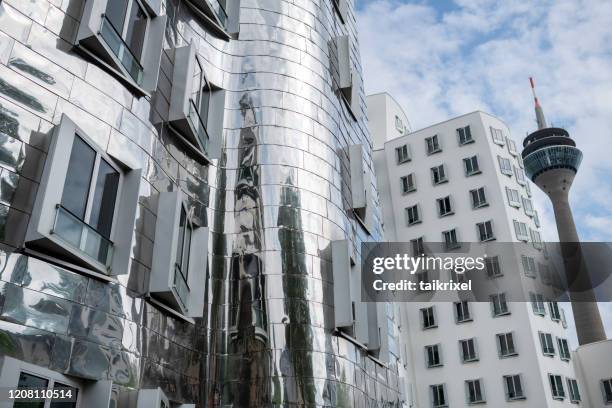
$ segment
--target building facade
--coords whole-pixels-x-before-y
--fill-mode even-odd
[[[414,403],[416,407],[465,406],[485,402],[490,406],[545,407],[569,406],[573,403],[588,404],[588,398],[573,391],[582,389],[567,342],[563,311],[554,303],[535,297],[533,302],[514,302],[505,291],[510,278],[519,275],[527,285],[540,274],[537,259],[542,250],[538,217],[531,201],[530,185],[525,176],[519,153],[506,125],[497,118],[482,112],[474,112],[403,135],[388,126],[385,133],[373,132],[375,166],[382,206],[384,226],[388,241],[442,242],[448,245],[464,242],[521,243],[531,251],[525,256],[499,257],[487,265],[486,273],[500,290],[490,302],[461,302],[405,303],[403,307],[407,323],[406,358],[414,372],[407,377],[413,379]],[[388,96],[375,95],[372,100],[368,96],[368,108],[385,100],[389,107],[379,118],[402,117],[401,108]],[[384,129],[373,123],[372,129]]]
[[[1,0],[0,5],[0,242],[0,387],[34,387],[72,391],[72,407],[335,406],[399,406],[403,401],[398,346],[393,342],[401,329],[392,307],[361,305],[358,297],[360,242],[382,237],[362,83],[354,13],[350,1],[179,0]],[[333,286],[334,279],[348,279],[352,292]],[[13,407],[12,401],[1,401],[0,406]]]

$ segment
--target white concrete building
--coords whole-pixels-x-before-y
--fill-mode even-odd
[[[568,346],[563,314],[556,304],[537,300],[533,302],[511,302],[503,297],[504,281],[521,273],[520,283],[528,287],[536,274],[540,242],[539,221],[533,208],[529,183],[525,178],[516,144],[504,122],[486,113],[477,111],[413,132],[401,132],[392,125],[398,117],[404,124],[408,121],[400,106],[386,93],[367,97],[369,121],[374,147],[374,163],[382,208],[386,240],[405,242],[421,238],[424,242],[477,242],[494,240],[498,242],[528,242],[534,254],[528,254],[524,261],[518,253],[515,259],[499,259],[499,264],[490,265],[491,279],[499,279],[500,295],[494,302],[469,302],[465,304],[447,302],[405,303],[401,347],[406,347],[407,361],[413,370],[410,387],[413,407],[461,407],[486,402],[487,406],[537,407],[590,406],[582,386],[577,376]]]

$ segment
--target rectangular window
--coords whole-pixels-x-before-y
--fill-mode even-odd
[[[440,345],[436,344],[437,345],[431,345],[425,346],[426,362],[427,367],[430,368],[444,365],[442,363]]]
[[[421,222],[421,221],[418,204],[410,207],[406,208],[407,222],[408,225],[413,225]]]
[[[430,155],[442,151],[438,135],[434,135],[425,139],[427,154]]]
[[[569,394],[570,401],[576,403],[581,401],[581,398],[578,386],[577,380],[569,378],[567,378],[567,383]]]
[[[516,351],[513,337],[513,333],[510,332],[506,333],[496,334],[499,354],[500,357],[504,358],[519,355]]]
[[[18,401],[14,402],[13,407],[16,408],[21,407],[25,408],[48,407],[76,408],[79,395],[79,389],[75,387],[62,383],[53,379],[42,377],[25,372],[20,372],[17,389],[35,389],[42,390],[57,391],[57,395],[61,393],[64,397],[62,400],[49,398],[37,400],[36,402]]]
[[[520,196],[518,190],[505,187],[508,203],[510,206],[518,208],[521,206],[521,201]]]
[[[492,225],[492,221],[489,221],[491,220],[479,223],[476,224],[478,232],[479,240],[482,242],[494,240],[495,238],[493,231]]]
[[[526,183],[524,171],[519,167],[513,165],[514,173],[518,183],[522,185],[525,185]]]
[[[525,214],[528,216],[533,216],[534,214],[534,210],[532,200],[528,198],[522,197],[521,196]]]
[[[454,213],[451,206],[451,200],[450,196],[448,196],[443,198],[437,199],[437,204],[439,215],[439,216],[443,216],[450,215]]]
[[[549,304],[549,308],[551,320],[556,321],[560,321],[561,319],[561,315],[559,307],[558,302],[554,301],[551,301],[547,304]]]
[[[470,312],[469,302],[467,301],[454,302],[455,318],[457,323],[467,322],[472,320]]]
[[[528,183],[525,183],[524,187],[528,197],[531,197],[532,195],[531,189],[530,187],[530,183],[526,182]]]
[[[492,307],[493,317],[496,317],[510,314],[507,303],[505,293],[499,293],[490,296],[491,302]]]
[[[411,160],[409,149],[409,146],[406,144],[395,149],[396,153],[397,163],[400,164],[407,162]]]
[[[481,173],[480,169],[479,168],[478,159],[476,155],[468,158],[463,158],[464,168],[466,176],[469,176]]]
[[[525,399],[525,398],[522,386],[521,379],[520,375],[507,375],[503,377],[506,394],[506,397],[508,401],[514,400]]]
[[[483,403],[485,402],[484,393],[480,378],[475,380],[465,380],[466,388],[466,393],[467,399],[469,404]]]
[[[565,397],[565,393],[563,385],[562,377],[559,375],[554,375],[550,374],[548,375],[551,388],[551,391],[553,399],[564,399]]]
[[[504,157],[498,156],[498,161],[501,173],[510,176],[512,176],[513,172],[511,163],[509,159]]]
[[[612,378],[608,378],[610,379],[606,379],[602,380],[603,399],[606,404],[608,403],[612,403]]]
[[[458,128],[457,130],[457,134],[459,142],[459,145],[463,145],[468,144],[474,142],[474,140],[472,137],[470,126],[464,126],[466,127]]]
[[[460,340],[459,342],[460,346],[462,362],[466,363],[467,362],[477,361],[478,359],[475,338]]]
[[[541,240],[541,236],[539,232],[535,230],[529,229],[532,243],[535,249],[542,249],[543,245]]]
[[[487,277],[492,278],[496,278],[504,275],[503,274],[501,270],[499,259],[499,256],[491,256],[493,257],[489,257],[485,258],[485,269],[487,273]]]
[[[561,360],[568,361],[571,359],[571,356],[567,339],[559,338],[557,338],[558,347],[559,351],[559,355]]]
[[[415,177],[414,173],[411,173],[406,176],[401,177],[401,183],[402,191],[404,194],[409,192],[416,191]]]
[[[508,150],[511,155],[516,156],[517,154],[517,149],[516,144],[514,140],[508,137],[506,137],[506,141]]]
[[[555,352],[553,340],[552,335],[548,333],[539,332],[539,337],[542,349],[543,354],[547,356],[554,356]]]
[[[522,263],[525,275],[525,276],[533,278],[537,277],[536,276],[536,267],[534,258],[523,255],[521,255]]]
[[[540,226],[540,222],[539,217],[537,211],[534,210],[533,217],[533,219],[535,226],[539,228]]]
[[[442,233],[444,238],[445,246],[447,250],[451,249],[455,249],[460,247],[460,245],[457,238],[457,234],[456,229],[450,229],[452,230],[445,231]]]
[[[495,128],[491,126],[490,129],[492,137],[493,142],[495,143],[503,146],[505,142],[505,138],[502,130],[500,129]]]
[[[532,304],[533,313],[544,316],[546,313],[545,309],[543,295],[539,294],[530,293],[530,300]]]
[[[523,222],[518,221],[513,219],[513,223],[516,236],[516,239],[520,241],[524,241],[525,242],[529,240],[528,230],[527,225]]]
[[[472,203],[472,206],[474,209],[483,207],[488,205],[486,198],[484,187],[480,187],[480,188],[472,190],[470,190],[470,194]]]
[[[431,171],[433,184],[440,184],[448,181],[446,174],[444,165],[441,165],[431,168]]]
[[[421,314],[421,319],[422,327],[423,329],[427,329],[437,327],[437,324],[435,318],[435,311],[433,305],[432,307],[424,308],[420,310]]]
[[[412,247],[413,255],[417,256],[425,254],[424,241],[423,237],[418,237],[420,238],[412,239],[410,242]]]
[[[432,408],[437,408],[448,407],[448,404],[446,398],[445,392],[445,388],[443,384],[436,385],[431,385],[430,387],[432,403]]]

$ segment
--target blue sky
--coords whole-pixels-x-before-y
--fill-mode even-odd
[[[566,127],[584,154],[582,166],[572,189],[571,200],[581,240],[612,242],[612,162],[610,158],[612,135],[612,2],[595,0],[541,0],[534,2],[519,0],[434,0],[430,1],[370,0],[355,0],[366,94],[388,91],[401,103],[414,130],[474,110],[484,110],[507,122],[515,140],[521,141],[527,132],[535,130],[533,103],[528,81],[529,76],[535,76],[537,91],[549,123]],[[543,223],[545,240],[555,241],[557,237],[552,210],[546,197],[534,188],[535,203]],[[600,304],[608,337],[612,336],[612,303]]]

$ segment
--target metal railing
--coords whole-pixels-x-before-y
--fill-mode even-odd
[[[117,30],[106,16],[105,14],[102,14],[102,22],[100,30],[100,34],[114,54],[120,61],[123,66],[138,85],[141,84],[143,72],[143,68],[136,57],[133,54]]]
[[[53,229],[51,232],[59,237],[65,242],[77,250],[107,267],[110,266],[113,253],[113,243],[61,205],[58,203]]]

